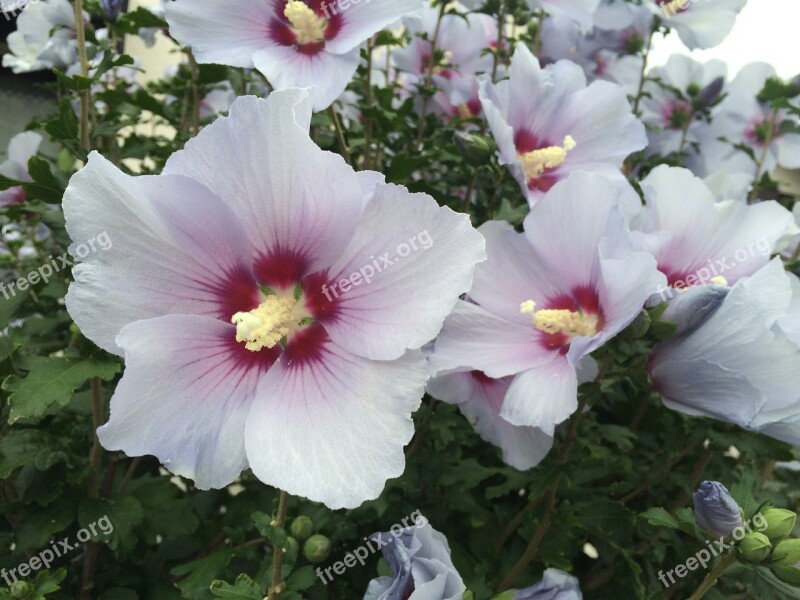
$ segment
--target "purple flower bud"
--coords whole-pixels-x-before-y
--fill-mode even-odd
[[[564,572],[557,569],[547,569],[544,573],[542,581],[532,587],[519,591],[514,595],[513,600],[582,600],[582,594],[579,587],[578,579]]]
[[[697,523],[702,529],[720,537],[726,537],[743,524],[740,507],[722,483],[711,481],[704,481],[693,496],[695,515]]]
[[[119,14],[127,9],[128,0],[100,0],[100,5],[107,19],[113,22],[119,15]]]
[[[717,77],[700,91],[697,97],[697,104],[701,106],[711,106],[717,101],[724,85],[724,77]]]

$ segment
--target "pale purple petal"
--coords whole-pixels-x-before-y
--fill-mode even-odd
[[[259,383],[274,360],[276,352],[250,353],[235,343],[235,326],[207,317],[184,315],[171,315],[129,324],[124,328],[116,341],[125,350],[126,370],[111,400],[110,422],[98,429],[98,437],[106,450],[121,450],[130,456],[154,455],[173,473],[193,480],[199,489],[220,488],[230,483],[248,466],[244,444],[245,423]]]
[[[419,407],[428,374],[421,351],[411,351],[397,360],[386,362],[368,360],[349,353],[332,343],[324,333],[308,332],[309,336],[317,336],[314,354],[293,359],[292,343],[262,381],[258,395],[264,400],[254,403],[247,419],[245,442],[251,469],[262,481],[291,493],[324,503],[332,509],[358,507],[364,500],[378,498],[388,479],[401,475],[405,465],[403,446],[410,441],[414,429],[411,413]]]
[[[86,336],[109,352],[120,354],[121,350],[114,340],[122,327],[137,320],[177,313],[204,315],[228,321],[235,312],[252,309],[257,304],[258,290],[252,271],[252,251],[239,221],[227,206],[209,190],[193,180],[180,176],[152,176],[134,177],[126,175],[97,153],[92,153],[86,166],[72,178],[65,194],[63,206],[68,231],[74,242],[69,251],[82,263],[73,268],[74,280],[65,299],[70,314]]]

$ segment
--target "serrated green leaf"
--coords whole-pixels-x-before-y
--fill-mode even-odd
[[[8,400],[11,407],[9,421],[10,425],[23,418],[33,418],[41,416],[54,404],[61,406],[68,404],[74,392],[92,378],[98,377],[107,381],[112,379],[120,370],[119,363],[94,359],[72,359],[60,357],[33,357],[30,364],[31,369],[24,379],[14,375],[8,377],[2,384],[2,389],[11,393]]]

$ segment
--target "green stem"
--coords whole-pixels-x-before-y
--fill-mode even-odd
[[[425,91],[422,102],[417,129],[416,145],[421,149],[425,131],[425,121],[430,97],[428,93],[433,83],[433,79],[436,66],[436,55],[438,47],[438,38],[442,20],[446,10],[447,2],[442,0],[434,32],[433,39],[431,40],[430,61],[425,81]]]
[[[727,568],[736,562],[736,555],[732,552],[723,558],[705,578],[688,600],[699,600],[712,588],[716,585],[717,580]]]
[[[82,77],[87,78],[89,73],[88,57],[87,53],[86,44],[85,25],[83,17],[83,4],[82,0],[74,0],[74,12],[76,35],[76,41],[80,67],[80,72]],[[88,152],[91,148],[89,119],[90,95],[90,88],[79,92],[80,130],[80,148]]]
[[[756,173],[754,178],[751,191],[748,197],[748,203],[752,203],[757,199],[760,192],[760,182],[771,144],[774,139],[775,129],[775,121],[777,120],[778,110],[774,109],[771,116],[767,133],[764,142],[764,146],[757,165]]]
[[[658,28],[658,19],[654,16],[650,33],[646,43],[645,49],[642,56],[642,65],[640,73],[640,81],[633,107],[633,111],[636,116],[639,116],[639,107],[642,97],[643,97],[644,85],[646,81],[646,70],[652,45],[653,38]]]
[[[350,151],[347,144],[339,117],[334,104],[329,107],[329,112],[335,129],[343,157],[348,164],[352,164]]]
[[[272,583],[269,589],[267,600],[277,600],[283,590],[282,571],[285,550],[275,545],[274,549],[272,571]],[[273,525],[279,527],[283,527],[285,523],[288,505],[288,500],[289,496],[287,492],[280,490],[279,503],[277,515],[273,521]]]

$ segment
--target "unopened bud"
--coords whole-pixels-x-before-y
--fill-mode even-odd
[[[797,516],[794,512],[789,510],[776,508],[770,508],[762,511],[762,515],[767,524],[766,529],[762,531],[770,540],[775,541],[788,537],[794,529]]]
[[[726,537],[743,524],[740,508],[725,486],[718,482],[712,481],[704,481],[693,496],[695,514],[697,523],[702,529],[711,533],[716,537]]]
[[[698,105],[708,107],[713,105],[718,99],[722,91],[724,84],[724,77],[717,77],[700,91],[697,96],[696,101]]]
[[[795,567],[800,561],[800,539],[788,539],[777,542],[775,546],[771,561],[772,565],[783,567]]]
[[[494,150],[494,146],[492,142],[486,138],[480,135],[461,132],[456,132],[453,137],[453,141],[458,148],[461,154],[467,163],[473,166],[480,166],[485,164],[489,161]]]
[[[317,533],[307,539],[303,547],[303,553],[305,558],[312,563],[318,563],[324,561],[329,556],[331,548],[330,540],[326,537]]]
[[[738,555],[743,561],[754,564],[764,561],[769,555],[772,549],[771,541],[764,534],[757,532],[753,532],[746,535],[736,546]]]
[[[293,520],[290,526],[290,534],[302,542],[307,539],[312,535],[314,528],[313,522],[309,517],[300,515]]]

